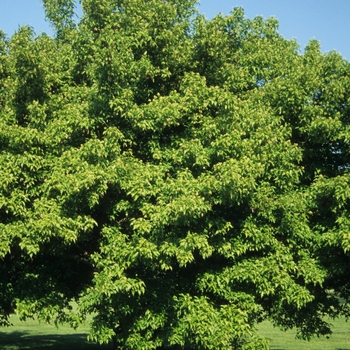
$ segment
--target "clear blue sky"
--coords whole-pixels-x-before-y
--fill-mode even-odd
[[[227,15],[234,7],[243,7],[248,18],[252,18],[257,15],[261,15],[266,18],[272,16],[276,17],[279,20],[280,26],[279,32],[287,39],[296,38],[303,49],[310,38],[314,38],[320,41],[322,50],[324,52],[335,50],[339,52],[350,61],[350,0],[202,0],[199,8],[201,13],[203,13],[209,18],[220,12]],[[0,28],[10,36],[17,30],[19,25],[27,24],[34,27],[37,33],[44,31],[51,35],[52,32],[48,24],[44,19],[44,13],[41,0],[0,0]]]

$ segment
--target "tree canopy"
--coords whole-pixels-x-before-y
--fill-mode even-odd
[[[331,330],[323,316],[349,315],[350,279],[350,146],[350,64],[336,52],[321,53],[319,42],[312,40],[302,53],[297,43],[283,38],[278,32],[278,22],[273,18],[246,19],[242,8],[235,8],[228,16],[218,15],[210,21],[196,11],[196,0],[82,0],[82,18],[74,22],[74,0],[44,0],[45,12],[55,31],[55,36],[36,35],[31,27],[23,26],[11,38],[0,36],[0,323],[7,324],[9,314],[16,312],[24,319],[34,317],[51,322],[70,322],[74,328],[88,315],[93,315],[89,339],[103,343],[113,340],[116,348],[145,350],[173,346],[201,349],[268,349],[268,341],[258,334],[255,326],[266,318],[284,329],[296,328],[300,337],[328,334]]]

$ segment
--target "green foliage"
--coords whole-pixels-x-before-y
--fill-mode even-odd
[[[65,28],[74,28],[74,16],[75,0],[42,0],[44,6],[46,19],[48,19],[55,30],[58,37],[62,34]]]
[[[23,319],[34,316],[53,323],[69,322],[74,328],[89,314],[94,315],[89,339],[103,343],[111,340],[122,349],[155,349],[162,346],[189,346],[200,349],[267,349],[269,344],[257,332],[255,325],[266,318],[284,329],[297,328],[299,337],[327,334],[330,330],[322,315],[348,315],[347,303],[339,303],[339,297],[348,301],[350,290],[348,275],[350,242],[349,229],[349,160],[350,64],[336,53],[321,54],[318,43],[312,40],[302,55],[296,43],[279,36],[275,19],[245,19],[243,9],[236,9],[228,16],[218,16],[210,21],[196,13],[194,0],[82,1],[83,14],[78,26],[73,23],[74,1],[44,1],[46,15],[56,29],[56,37],[36,36],[30,28],[22,27],[11,39],[0,36],[0,277],[1,324],[15,310]],[[77,313],[68,306],[73,299],[79,304]]]

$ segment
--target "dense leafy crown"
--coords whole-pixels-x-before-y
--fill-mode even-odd
[[[218,15],[210,21],[196,12],[194,0],[83,0],[83,16],[75,24],[73,0],[44,0],[46,14],[56,33],[54,38],[45,34],[37,35],[26,25],[10,38],[0,33],[0,290],[1,322],[7,323],[7,315],[16,310],[23,318],[35,316],[56,323],[68,321],[75,327],[88,314],[94,314],[90,338],[104,343],[111,340],[122,349],[150,349],[173,345],[204,349],[265,349],[269,344],[256,333],[255,325],[266,318],[285,329],[296,327],[301,337],[327,333],[330,329],[321,316],[347,313],[346,304],[338,302],[349,298],[350,202],[349,146],[350,136],[350,64],[336,52],[321,54],[318,42],[312,40],[302,54],[295,43],[278,35],[276,19],[247,19],[239,7],[227,16]],[[71,311],[71,301],[77,302],[78,310]]]

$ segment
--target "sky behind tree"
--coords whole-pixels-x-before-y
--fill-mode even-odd
[[[320,41],[322,51],[325,52],[335,50],[341,53],[346,59],[350,60],[350,0],[239,0],[202,0],[199,6],[199,10],[209,18],[220,12],[227,15],[234,7],[242,7],[245,11],[246,17],[251,18],[260,15],[266,18],[273,16],[279,20],[280,26],[279,32],[287,39],[295,38],[300,45],[302,51],[310,39],[316,39]],[[20,25],[29,25],[33,27],[38,35],[42,31],[52,35],[52,30],[44,18],[44,12],[41,0],[0,0],[0,28],[9,36],[13,35]]]

